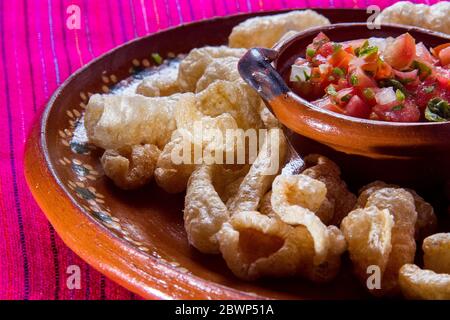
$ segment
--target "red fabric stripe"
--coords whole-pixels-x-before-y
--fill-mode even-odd
[[[63,244],[33,200],[25,182],[22,170],[23,164],[23,147],[28,130],[52,93],[72,72],[104,52],[136,36],[142,36],[184,22],[234,13],[300,7],[363,7],[374,1],[358,0],[224,0],[220,1],[208,0],[23,0],[19,1],[0,1],[2,24],[0,56],[0,112],[3,116],[0,121],[0,178],[0,299],[127,299],[136,297],[92,269]],[[66,286],[66,268],[73,264],[80,266],[82,273],[82,290],[69,290]],[[66,9],[71,3],[81,7],[82,30],[68,30],[66,26]],[[384,7],[394,2],[384,0],[375,2]]]

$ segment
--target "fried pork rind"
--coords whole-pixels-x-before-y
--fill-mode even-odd
[[[254,280],[266,276],[281,277],[294,275],[298,272],[302,260],[310,260],[309,256],[313,256],[314,252],[312,248],[303,240],[308,238],[308,231],[302,225],[296,228],[288,225],[278,219],[269,217],[253,211],[245,211],[234,214],[228,222],[224,223],[218,235],[220,246],[220,250],[228,266],[237,277],[248,280]]]
[[[101,159],[101,163],[105,173],[117,186],[123,189],[135,189],[141,187],[149,182],[153,176],[156,164],[160,151],[155,145],[135,145],[131,147],[124,147],[119,150],[106,150]]]
[[[206,68],[204,72],[198,81],[196,87],[196,92],[199,92],[207,88],[209,85],[218,80],[222,80],[229,81],[233,82],[241,79],[237,67],[238,62],[240,58],[233,56],[218,58],[214,59]]]
[[[414,199],[416,209],[417,213],[417,220],[415,228],[415,238],[419,241],[430,235],[436,231],[437,225],[437,218],[435,214],[432,206],[421,197],[412,189],[404,189],[409,192],[410,192]],[[399,186],[390,184],[380,181],[376,181],[363,187],[360,191],[360,195],[357,202],[356,207],[363,207],[366,205],[367,199],[372,193],[380,189],[385,188],[400,188]]]
[[[159,159],[155,173],[157,183],[168,192],[175,193],[184,191],[190,174],[194,168],[193,164],[198,164],[209,161],[217,163],[224,163],[228,154],[234,155],[239,151],[236,140],[231,141],[227,140],[227,131],[237,132],[237,129],[256,129],[264,126],[258,115],[258,109],[241,84],[219,80],[211,84],[208,88],[197,94],[187,93],[179,101],[175,108],[175,121],[178,129],[173,135],[172,139],[164,148]],[[180,163],[173,163],[173,152],[180,154],[189,149],[192,153],[188,155],[187,160]],[[223,162],[212,161],[216,158]],[[245,159],[249,158],[247,153]],[[195,150],[200,150],[195,154]]]
[[[277,177],[273,183],[272,204],[274,208],[284,209],[284,207],[296,206],[300,206],[313,212],[317,211],[321,206],[326,197],[327,190],[325,184],[320,181],[303,174],[297,175],[281,175]]]
[[[283,218],[273,209],[272,202],[272,197],[273,191],[269,191],[263,198],[259,207],[259,211],[263,214],[273,218],[277,218],[293,226],[303,223],[305,216],[311,216],[311,212],[305,208],[315,209],[313,208],[321,207],[320,200],[326,201],[324,193],[326,190],[324,184],[307,176],[299,175],[295,176],[278,176],[272,185],[275,190],[279,189],[279,195],[275,201],[275,207],[280,208],[279,212],[284,213]],[[327,233],[328,241],[328,248],[325,260],[317,265],[314,262],[315,255],[314,241],[309,231],[304,241],[308,241],[310,248],[314,248],[314,252],[309,255],[309,263],[304,263],[300,272],[303,276],[315,282],[325,282],[334,278],[339,271],[341,262],[340,256],[346,249],[347,244],[341,231],[336,226],[330,226],[325,230],[323,225],[318,218],[312,218],[317,225],[319,225],[320,232]],[[299,206],[304,206],[304,209],[300,209]],[[302,226],[308,230],[307,226]],[[316,195],[318,199],[315,199]]]
[[[139,84],[136,89],[136,93],[146,96],[151,97],[158,97],[167,96],[171,95],[180,91],[178,83],[178,79],[179,64],[173,64],[156,71],[143,79]]]
[[[228,210],[223,201],[217,192],[213,183],[214,177],[218,171],[218,167],[214,165],[204,165],[197,168],[192,174],[189,179],[185,200],[184,217],[184,223],[188,238],[189,243],[203,253],[218,253],[218,242],[216,235],[222,226],[229,218]]]
[[[388,259],[386,264],[379,264],[378,267],[384,271],[382,275],[381,288],[377,290],[372,290],[371,293],[375,295],[394,295],[398,293],[398,272],[402,265],[413,262],[416,249],[416,245],[414,237],[415,227],[417,216],[414,203],[414,199],[410,193],[403,189],[395,188],[383,188],[372,193],[367,200],[364,209],[356,209],[357,213],[368,216],[363,214],[367,208],[374,207],[380,210],[387,210],[394,217],[394,223],[391,233],[391,248]],[[365,266],[364,262],[371,258],[369,250],[366,258],[358,254],[354,254],[350,246],[350,255],[358,273],[358,269],[362,270]],[[350,243],[349,235],[351,235],[351,231],[348,226],[348,222],[344,222],[343,228],[344,234],[347,234],[346,238]],[[374,234],[375,237],[386,238],[380,234]],[[366,278],[360,278],[364,284]]]
[[[322,26],[330,24],[328,19],[314,11],[310,10],[306,10],[302,11],[294,11],[286,13],[262,17],[251,18],[234,27],[229,37],[229,47],[240,48],[263,47],[271,48],[284,34],[290,31],[301,31],[308,28],[318,26]]]
[[[271,217],[278,217],[278,216],[275,212],[272,207],[271,201],[272,191],[268,191],[263,197],[260,203],[259,209],[258,209],[261,214]]]
[[[234,196],[230,198],[227,204],[231,214],[243,211],[253,211],[257,210],[264,195],[270,189],[272,182],[279,171],[280,171],[286,155],[286,139],[281,129],[270,129],[260,150],[257,157],[250,167],[249,171],[243,180]]]
[[[202,139],[197,141],[192,133],[185,129],[177,129],[174,133],[174,137],[164,148],[159,157],[155,171],[155,180],[159,186],[169,193],[176,193],[183,192],[186,188],[189,177],[194,170],[197,164],[208,163],[214,163],[214,158],[210,158],[208,154],[204,157],[206,150],[211,151],[211,157],[214,157],[216,152],[222,154],[222,159],[226,158],[226,145],[216,141],[214,136],[204,134]],[[223,125],[228,121],[235,126],[234,120],[228,115],[212,118],[205,118],[201,120],[206,129],[213,127],[217,124],[216,128],[222,128],[221,133],[227,125]]]
[[[435,272],[440,273],[445,273],[450,274],[450,233],[438,233],[424,239],[422,248],[424,252],[424,267]]]
[[[265,127],[270,129],[271,128],[280,128],[281,126],[280,122],[278,120],[266,106],[263,102],[260,104],[259,113],[260,117]]]
[[[325,198],[326,190],[324,183],[309,177],[301,174],[301,175],[286,176],[282,175],[276,177],[272,185],[272,193],[271,200],[272,208],[282,221],[291,225],[304,225],[310,233],[314,241],[314,246],[315,252],[314,261],[316,265],[323,263],[326,258],[329,245],[329,239],[327,229],[318,216],[312,211],[318,209]]]
[[[280,161],[283,161],[285,141],[282,131],[278,129],[273,129],[273,134],[269,134],[255,161],[249,168],[245,165],[240,168],[229,169],[225,166],[213,165],[202,165],[194,171],[189,179],[185,201],[185,208],[184,212],[185,226],[188,236],[189,242],[200,251],[208,253],[216,253],[218,249],[215,235],[225,221],[233,214],[249,208],[256,210],[262,197],[266,192],[281,166]],[[229,204],[228,208],[224,203],[227,199]]]
[[[450,19],[448,18],[450,14],[450,3],[446,1],[439,2],[431,6],[423,4],[414,4],[408,1],[401,1],[383,10],[378,16],[375,21],[377,23],[396,23],[420,27],[449,34],[450,34]]]
[[[228,113],[219,114],[214,117],[204,115],[198,105],[195,94],[185,94],[185,98],[179,101],[179,103],[176,107],[175,118],[178,129],[174,132],[171,140],[166,145],[160,155],[155,172],[155,178],[159,186],[169,193],[177,193],[185,190],[190,175],[195,168],[195,164],[199,164],[203,162],[204,151],[206,150],[213,155],[221,152],[223,159],[228,149],[225,141],[218,140],[215,134],[218,130],[220,137],[224,137],[226,130],[231,129],[238,129],[237,124],[233,117]],[[177,161],[173,160],[175,156],[181,159]],[[215,129],[215,131],[208,131],[211,129]]]
[[[85,117],[85,125],[89,141],[99,147],[106,149],[119,149],[126,146],[130,146],[142,144],[151,144],[155,145],[161,150],[170,139],[172,134],[176,127],[174,115],[175,106],[180,99],[183,99],[184,95],[180,94],[173,95],[169,97],[155,97],[151,98],[140,95],[104,95],[96,94],[91,97],[87,106]]]
[[[188,236],[189,243],[203,253],[218,253],[218,242],[216,235],[224,222],[228,220],[230,215],[225,203],[228,197],[229,187],[235,185],[238,181],[242,179],[248,170],[248,165],[240,166],[208,165],[198,165],[190,176],[188,183],[185,199],[184,218],[185,229]]]
[[[193,49],[182,61],[180,64],[178,76],[178,83],[182,92],[195,92],[197,87],[197,83],[202,76],[207,68],[215,59],[227,57],[235,57],[240,58],[245,52],[245,50],[241,49],[230,48],[225,46],[211,47],[213,46],[205,46],[207,47]]]
[[[328,226],[327,228],[329,240],[329,248],[324,262],[316,266],[313,261],[307,264],[303,272],[306,276],[306,278],[314,282],[322,283],[330,281],[335,278],[338,273],[340,269],[341,263],[341,256],[347,249],[347,243],[344,236],[340,230],[340,229],[335,226]]]
[[[392,248],[386,269],[383,275],[381,293],[392,294],[396,294],[398,290],[398,272],[402,265],[409,263],[413,263],[416,250],[416,244],[414,236],[415,232],[415,227],[417,219],[417,214],[414,203],[414,199],[410,193],[405,190],[400,189],[384,188],[372,194],[368,199],[366,206],[374,206],[380,209],[388,209],[390,213],[394,216],[394,226],[392,230]]]
[[[257,129],[263,126],[261,119],[259,115],[259,110],[261,101],[256,92],[241,81],[231,82],[222,80],[218,80],[211,84],[207,88],[196,95],[196,109],[200,111],[203,115],[210,116],[217,116],[228,112],[236,121],[239,128],[246,129],[252,128]]]
[[[413,264],[404,264],[400,270],[399,277],[399,283],[403,294],[406,298],[413,299],[436,300],[450,300],[450,274],[439,273],[429,270],[424,270]]]
[[[351,212],[342,220],[341,229],[347,241],[351,260],[352,260],[355,273],[364,285],[368,277],[367,268],[372,265],[378,266],[382,274],[384,273],[392,247],[391,239],[394,222],[393,216],[385,209],[381,210],[376,207],[369,207],[362,209],[357,209]]]
[[[322,206],[315,212],[325,224],[339,225],[341,221],[353,208],[356,202],[356,196],[348,190],[345,182],[340,177],[340,169],[333,161],[323,156],[315,154],[307,155],[304,160],[308,168],[302,172],[305,175],[323,182],[326,186],[327,191],[326,200],[322,202]]]
[[[185,191],[189,178],[195,168],[195,163],[193,151],[194,149],[191,144],[191,163],[177,163],[173,161],[173,154],[176,153],[183,157],[184,146],[183,141],[184,137],[177,129],[171,141],[167,143],[157,159],[156,168],[154,172],[155,180],[159,187],[160,187],[165,191],[169,193],[179,193]]]
[[[246,164],[242,165],[224,165],[220,166],[222,173],[218,175],[217,179],[215,183],[216,189],[221,198],[225,204],[233,197],[236,195],[245,177],[248,173],[250,168],[250,164]]]
[[[316,282],[322,282],[327,281],[334,277],[339,269],[340,256],[345,249],[345,242],[340,231],[333,227],[329,231],[331,242],[335,246],[328,252],[327,261],[318,266],[313,264],[313,258],[315,254],[313,240],[306,227],[302,225],[292,226],[285,223],[275,217],[270,217],[254,211],[244,211],[233,215],[228,222],[224,223],[217,236],[219,240],[221,252],[228,266],[237,277],[251,281],[263,277],[283,277],[297,275],[304,277]]]

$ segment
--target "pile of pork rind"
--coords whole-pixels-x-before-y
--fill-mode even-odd
[[[132,189],[142,187],[154,179],[159,186],[169,193],[185,192],[184,223],[189,243],[203,253],[221,255],[232,272],[239,278],[251,280],[267,277],[300,277],[316,283],[330,282],[340,272],[342,254],[348,252],[356,276],[366,288],[370,268],[376,266],[379,271],[379,287],[367,289],[376,296],[395,295],[402,290],[408,298],[450,298],[450,234],[433,234],[437,223],[433,208],[414,191],[377,181],[361,189],[358,197],[349,191],[341,177],[339,167],[329,159],[320,155],[310,155],[305,158],[305,170],[300,174],[281,174],[282,167],[289,159],[287,142],[280,125],[254,91],[240,77],[237,70],[238,61],[248,47],[271,46],[288,32],[299,31],[309,27],[330,24],[327,19],[313,11],[307,10],[248,20],[234,28],[229,38],[229,46],[195,48],[185,56],[178,67],[155,73],[143,79],[135,91],[116,94],[96,94],[91,97],[85,115],[85,125],[90,142],[105,150],[101,162],[104,172],[119,188]],[[266,134],[258,138],[259,149],[254,161],[238,164],[222,164],[212,161],[216,154],[236,156],[238,146],[214,139],[207,129],[216,129],[223,133],[227,130],[266,129]],[[424,239],[425,271],[414,265],[416,242]],[[174,162],[174,154],[190,161]],[[204,152],[195,155],[195,147],[201,147]],[[198,139],[198,129],[203,134]]]

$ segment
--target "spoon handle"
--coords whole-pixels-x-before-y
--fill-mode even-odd
[[[238,64],[238,69],[241,76],[250,86],[256,90],[265,101],[270,101],[275,97],[288,93],[290,90],[278,72],[274,68],[271,63],[272,61],[276,59],[278,55],[278,51],[272,49],[262,48],[253,48],[248,50],[240,60]]]

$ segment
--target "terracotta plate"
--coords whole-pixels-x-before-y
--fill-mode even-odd
[[[233,276],[220,257],[201,254],[188,245],[182,219],[183,195],[167,195],[153,184],[138,192],[124,192],[114,187],[102,174],[98,159],[99,151],[85,143],[85,138],[80,117],[91,93],[108,91],[113,85],[148,66],[153,64],[151,54],[157,52],[163,57],[186,52],[195,47],[224,44],[233,26],[253,15],[246,14],[193,23],[167,30],[127,43],[100,57],[71,76],[55,93],[48,104],[40,122],[36,124],[27,142],[25,158],[25,172],[30,189],[43,211],[66,244],[91,265],[121,285],[146,298],[220,299],[275,298],[300,299],[335,298],[339,299],[367,297],[347,267],[333,283],[325,286],[316,286],[300,280],[275,280],[252,283],[243,282]],[[335,23],[349,21],[366,21],[367,15],[363,10],[318,10]]]

